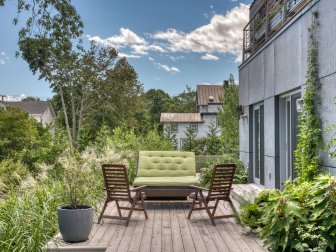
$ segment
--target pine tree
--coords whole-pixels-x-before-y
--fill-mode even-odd
[[[216,155],[220,153],[220,140],[217,134],[218,134],[219,131],[217,127],[216,128],[216,123],[212,121],[208,126],[208,131],[206,139],[206,153],[209,155]]]

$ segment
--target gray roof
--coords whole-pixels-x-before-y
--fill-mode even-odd
[[[13,106],[17,107],[21,109],[29,114],[43,114],[47,109],[49,107],[53,116],[56,116],[53,108],[50,102],[48,101],[19,101],[17,102],[6,102],[6,106]]]
[[[210,103],[220,104],[221,102],[220,98],[222,97],[224,93],[224,89],[223,85],[198,85],[197,88],[196,92],[197,94],[197,106],[203,105],[207,105]],[[214,99],[211,101],[209,101],[209,97],[211,97]]]
[[[204,122],[200,113],[161,113],[160,122],[163,123],[167,123],[186,122],[193,123],[200,122]]]

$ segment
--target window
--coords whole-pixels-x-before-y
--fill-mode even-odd
[[[253,167],[254,182],[258,184],[264,184],[264,105],[262,104],[258,104],[253,106],[253,163],[254,169]]]
[[[171,132],[174,133],[178,133],[178,124],[176,123],[172,123],[170,124],[171,128]]]
[[[191,123],[191,127],[196,133],[198,130],[198,125],[194,123],[192,125]]]
[[[301,99],[301,91],[295,91],[290,93],[283,95],[279,97],[279,138],[280,160],[280,180],[278,183],[281,189],[283,189],[283,183],[290,178],[295,179],[296,175],[295,168],[295,157],[294,153],[297,147],[299,130],[298,127],[299,122],[298,121],[299,114],[297,110],[297,104],[299,99]]]

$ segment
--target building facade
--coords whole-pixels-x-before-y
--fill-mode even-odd
[[[51,102],[47,101],[2,101],[4,100],[0,101],[0,108],[1,108],[5,109],[6,107],[11,106],[19,108],[29,114],[29,116],[35,119],[39,122],[45,127],[49,127],[53,128],[56,116],[52,105]]]
[[[240,100],[244,112],[240,119],[240,159],[249,167],[249,181],[263,185],[267,188],[283,188],[283,184],[287,179],[295,177],[294,162],[294,151],[297,145],[298,123],[298,117],[304,92],[307,68],[307,55],[309,36],[308,30],[312,22],[312,12],[317,11],[320,24],[318,31],[319,74],[322,85],[320,92],[321,101],[318,109],[322,123],[324,141],[328,142],[329,136],[326,129],[329,125],[336,124],[336,107],[335,103],[336,91],[336,0],[290,0],[284,1],[268,0],[255,0],[250,9],[250,21],[244,30],[243,62],[239,68]],[[336,171],[336,161],[329,158],[327,153],[321,153],[322,159],[322,167],[335,175]]]
[[[215,124],[218,129],[217,133],[220,134],[220,127],[218,121],[218,115],[219,109],[221,105],[221,97],[223,96],[224,90],[223,85],[198,85],[196,91],[196,103],[197,113],[161,113],[160,122],[163,123],[163,128],[166,133],[169,127],[171,131],[176,135],[175,144],[175,148],[179,150],[183,150],[183,145],[186,138],[186,131],[190,124],[193,127],[196,133],[196,138],[198,139],[206,137],[209,131],[209,126],[211,123]]]

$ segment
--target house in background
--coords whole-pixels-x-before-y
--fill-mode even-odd
[[[212,122],[219,128],[218,120],[217,116],[221,105],[221,98],[224,94],[224,90],[223,85],[198,85],[196,91],[196,103],[197,113],[161,113],[160,122],[163,123],[163,128],[165,132],[169,126],[172,132],[176,134],[175,149],[182,150],[184,142],[186,138],[186,130],[189,125],[193,127],[196,133],[196,138],[202,138],[206,136],[209,130],[208,128],[211,122]],[[220,132],[218,129],[218,134]]]
[[[323,126],[323,136],[327,139],[326,127],[336,123],[336,107],[335,103],[336,87],[336,0],[290,0],[284,1],[268,0],[255,0],[250,7],[250,21],[244,29],[243,61],[239,68],[240,103],[243,107],[244,113],[240,120],[240,157],[244,164],[249,167],[249,181],[263,185],[267,188],[283,188],[283,183],[290,178],[295,178],[294,161],[294,153],[298,140],[298,117],[305,87],[307,67],[307,46],[309,39],[309,34],[308,30],[312,22],[312,11],[318,11],[320,25],[318,29],[319,53],[319,73],[322,86],[320,92],[321,98],[319,108],[320,115]],[[336,175],[336,162],[328,157],[328,153],[322,153],[322,168]]]
[[[0,101],[0,108],[6,109],[4,108],[11,106],[19,108],[29,114],[29,116],[35,119],[39,122],[45,127],[51,126],[53,128],[56,116],[52,105],[51,102],[47,101],[6,101],[6,99],[3,95]]]

